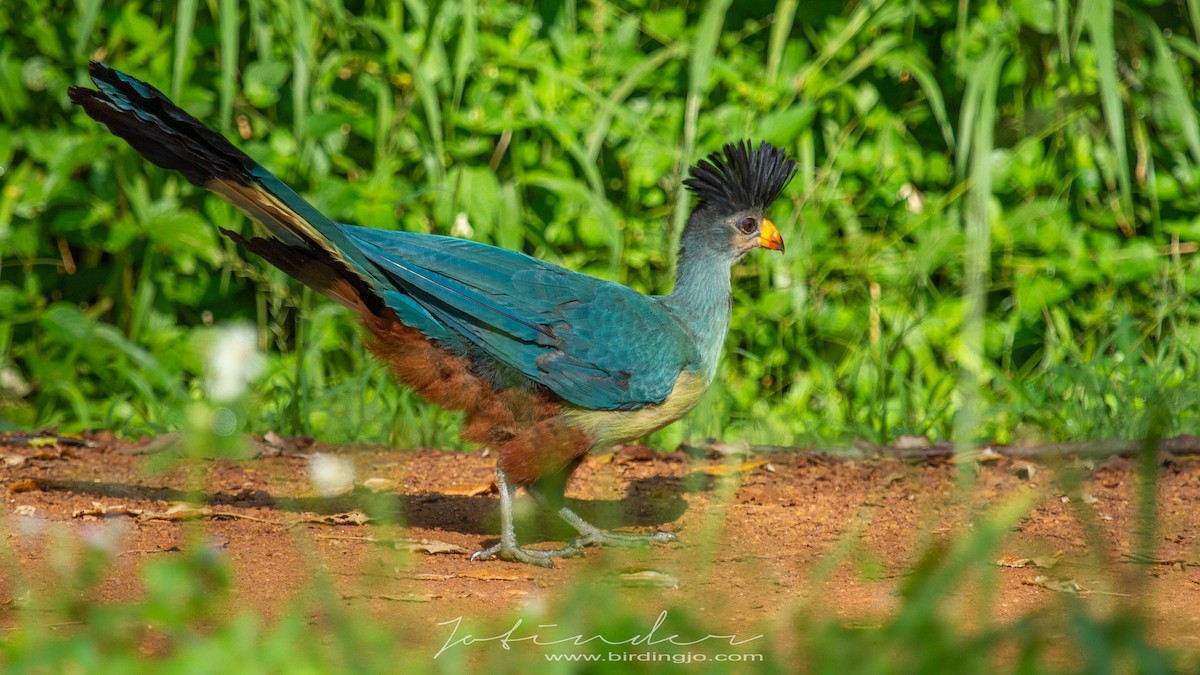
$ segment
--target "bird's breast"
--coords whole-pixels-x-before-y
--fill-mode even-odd
[[[635,410],[591,410],[575,407],[565,408],[561,414],[571,427],[581,430],[592,440],[592,447],[600,448],[628,442],[662,428],[679,419],[696,406],[706,390],[710,380],[702,373],[684,369],[678,376],[672,389],[665,400],[658,404],[649,405]]]

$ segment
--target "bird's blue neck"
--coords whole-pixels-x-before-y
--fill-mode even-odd
[[[690,247],[685,239],[678,264],[676,282],[671,294],[662,298],[664,305],[694,334],[701,357],[701,369],[708,382],[713,378],[730,322],[731,308],[731,290],[730,269],[733,261],[727,255],[700,247]]]

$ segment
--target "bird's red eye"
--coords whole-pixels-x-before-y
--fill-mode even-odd
[[[742,232],[746,234],[751,234],[757,229],[757,221],[751,217],[746,217],[739,223],[739,227]]]

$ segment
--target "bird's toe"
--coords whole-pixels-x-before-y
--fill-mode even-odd
[[[611,532],[599,530],[580,536],[572,541],[570,545],[581,548],[588,546],[618,546],[627,547],[648,546],[654,544],[664,544],[679,541],[679,537],[670,532],[660,530],[648,535]]]
[[[490,547],[473,553],[470,558],[471,561],[482,561],[498,559],[510,562],[518,562],[546,568],[554,568],[553,558],[564,558],[575,557],[584,555],[582,550],[578,546],[571,545],[558,549],[542,550],[497,544]]]
[[[484,561],[496,559],[501,549],[500,543],[493,546],[485,549],[484,549],[473,552],[468,560],[473,561]]]
[[[679,542],[680,538],[672,532],[670,532],[659,530],[649,536],[652,542],[657,543],[664,543]]]

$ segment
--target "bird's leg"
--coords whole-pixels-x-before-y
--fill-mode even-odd
[[[499,559],[514,562],[520,562],[550,568],[554,566],[553,557],[571,557],[583,554],[577,546],[569,545],[561,549],[547,550],[528,549],[518,546],[513,521],[513,501],[516,489],[502,469],[497,468],[496,482],[499,490],[501,518],[500,542],[494,546],[472,553],[471,560],[484,560]]]
[[[563,503],[562,494],[556,489],[557,496],[552,496],[543,492],[542,486],[534,484],[526,488],[529,494],[543,507],[554,512],[579,532],[580,536],[571,541],[567,546],[579,549],[586,546],[598,545],[611,546],[643,546],[659,543],[676,542],[680,540],[675,534],[660,530],[650,534],[631,534],[605,531],[589,523]]]

